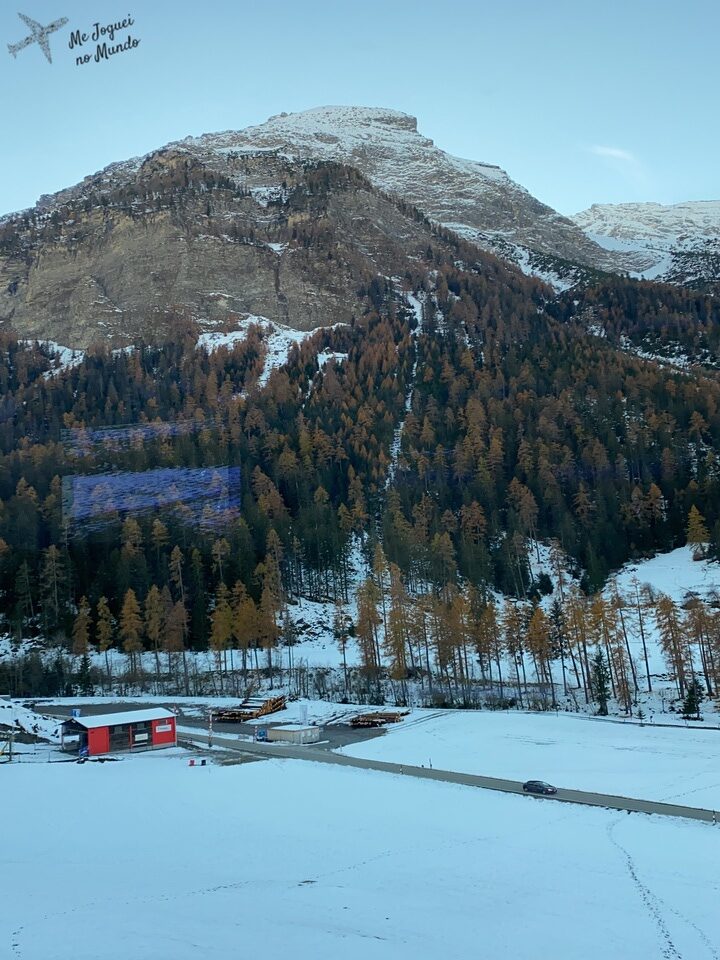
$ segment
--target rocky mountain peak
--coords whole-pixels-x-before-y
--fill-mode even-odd
[[[548,258],[560,261],[575,261],[594,268],[611,270],[627,268],[622,258],[596,245],[575,224],[538,200],[495,164],[456,157],[442,150],[418,130],[417,118],[397,110],[355,106],[324,106],[297,113],[280,114],[259,125],[240,130],[187,138],[176,145],[203,155],[208,163],[232,152],[255,150],[275,150],[292,156],[336,161],[357,167],[376,187],[410,201],[428,216],[478,245],[513,260],[527,272],[543,274]]]

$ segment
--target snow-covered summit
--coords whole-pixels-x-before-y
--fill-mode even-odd
[[[354,165],[377,187],[411,202],[432,219],[456,231],[470,241],[516,261],[524,270],[531,253],[574,261],[605,269],[621,268],[620,258],[593,243],[575,224],[536,199],[496,164],[458,158],[438,148],[432,140],[418,131],[417,118],[400,111],[383,107],[323,106],[296,113],[282,113],[255,127],[185,139],[172,146],[216,161],[227,153],[272,150],[299,158],[330,160]]]
[[[669,205],[654,203],[593,204],[589,209],[575,215],[572,220],[588,233],[624,240],[651,240],[658,244],[665,243],[672,245],[687,237],[720,237],[720,201],[691,201]]]
[[[650,279],[667,279],[676,282],[716,282],[720,277],[720,201],[689,201],[672,205],[664,205],[652,202],[613,204],[595,204],[571,218],[591,240],[610,251],[625,253],[632,262],[638,275]]]
[[[429,174],[435,173],[433,167],[439,164],[450,169],[478,176],[494,182],[503,182],[525,193],[525,189],[513,183],[506,173],[496,165],[452,157],[437,148],[432,140],[419,133],[416,118],[400,111],[388,108],[349,106],[323,106],[296,113],[281,113],[270,118],[265,123],[238,131],[230,131],[182,140],[182,145],[192,149],[206,149],[223,152],[251,147],[285,149],[298,156],[352,163],[362,168],[379,187],[398,192],[397,160],[412,158],[416,164],[423,154]]]

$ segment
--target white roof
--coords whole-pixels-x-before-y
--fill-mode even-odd
[[[315,730],[317,727],[304,724],[286,723],[288,724],[280,724],[269,728],[278,731],[296,731]]]
[[[153,708],[141,710],[135,710],[117,713],[108,713],[91,716],[69,717],[65,722],[70,720],[75,722],[87,729],[92,729],[101,727],[146,722],[153,720],[175,718],[175,714],[171,711],[164,708]]]

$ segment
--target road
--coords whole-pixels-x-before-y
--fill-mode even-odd
[[[333,752],[337,748],[384,734],[384,730],[356,730],[344,725],[329,725],[324,728],[322,744],[307,746],[262,743],[243,738],[253,736],[256,727],[250,724],[216,724],[212,743],[227,750],[258,756],[293,759],[334,764],[469,786],[514,794],[524,794],[521,781],[503,779],[349,756]],[[558,794],[548,797],[532,797],[538,799],[601,807],[618,810],[684,818],[714,823],[720,822],[720,811],[578,790],[558,789]],[[181,707],[178,719],[179,740],[200,747],[208,747],[207,721],[191,715],[184,715]],[[84,714],[91,715],[115,712],[128,709],[128,703],[102,704],[86,704],[79,702]],[[41,712],[55,716],[70,716],[71,706],[45,706],[37,704]],[[275,725],[280,725],[282,714],[267,719]],[[164,706],[172,709],[175,705],[169,700]],[[187,728],[195,728],[198,732],[190,732]]]
[[[224,749],[269,757],[301,760],[333,764],[458,784],[508,793],[525,795],[522,789],[522,782],[518,781],[482,776],[348,756],[312,746],[301,746],[261,743],[236,739],[221,734],[213,737],[213,744]],[[637,812],[692,819],[714,823],[720,821],[720,813],[715,811],[679,805],[576,790],[558,789],[558,793],[552,796],[532,797],[538,799],[601,807],[631,812]],[[178,736],[182,740],[200,746],[207,746],[207,735],[200,735],[184,732]]]

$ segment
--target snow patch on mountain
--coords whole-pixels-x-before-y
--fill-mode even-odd
[[[571,218],[591,240],[609,251],[627,256],[634,268],[631,272],[637,277],[650,280],[664,280],[689,283],[700,281],[714,282],[720,279],[720,201],[693,201],[671,205],[654,203],[596,204]]]
[[[23,339],[18,342],[29,347],[38,346],[44,354],[48,355],[54,367],[43,375],[46,379],[64,371],[72,368],[82,363],[85,357],[85,351],[77,350],[62,345],[51,340],[45,340]]]
[[[696,201],[667,205],[652,203],[594,204],[589,209],[577,214],[572,218],[583,230],[609,239],[630,243],[643,240],[649,241],[658,246],[668,248],[689,237],[720,237],[720,201]]]

